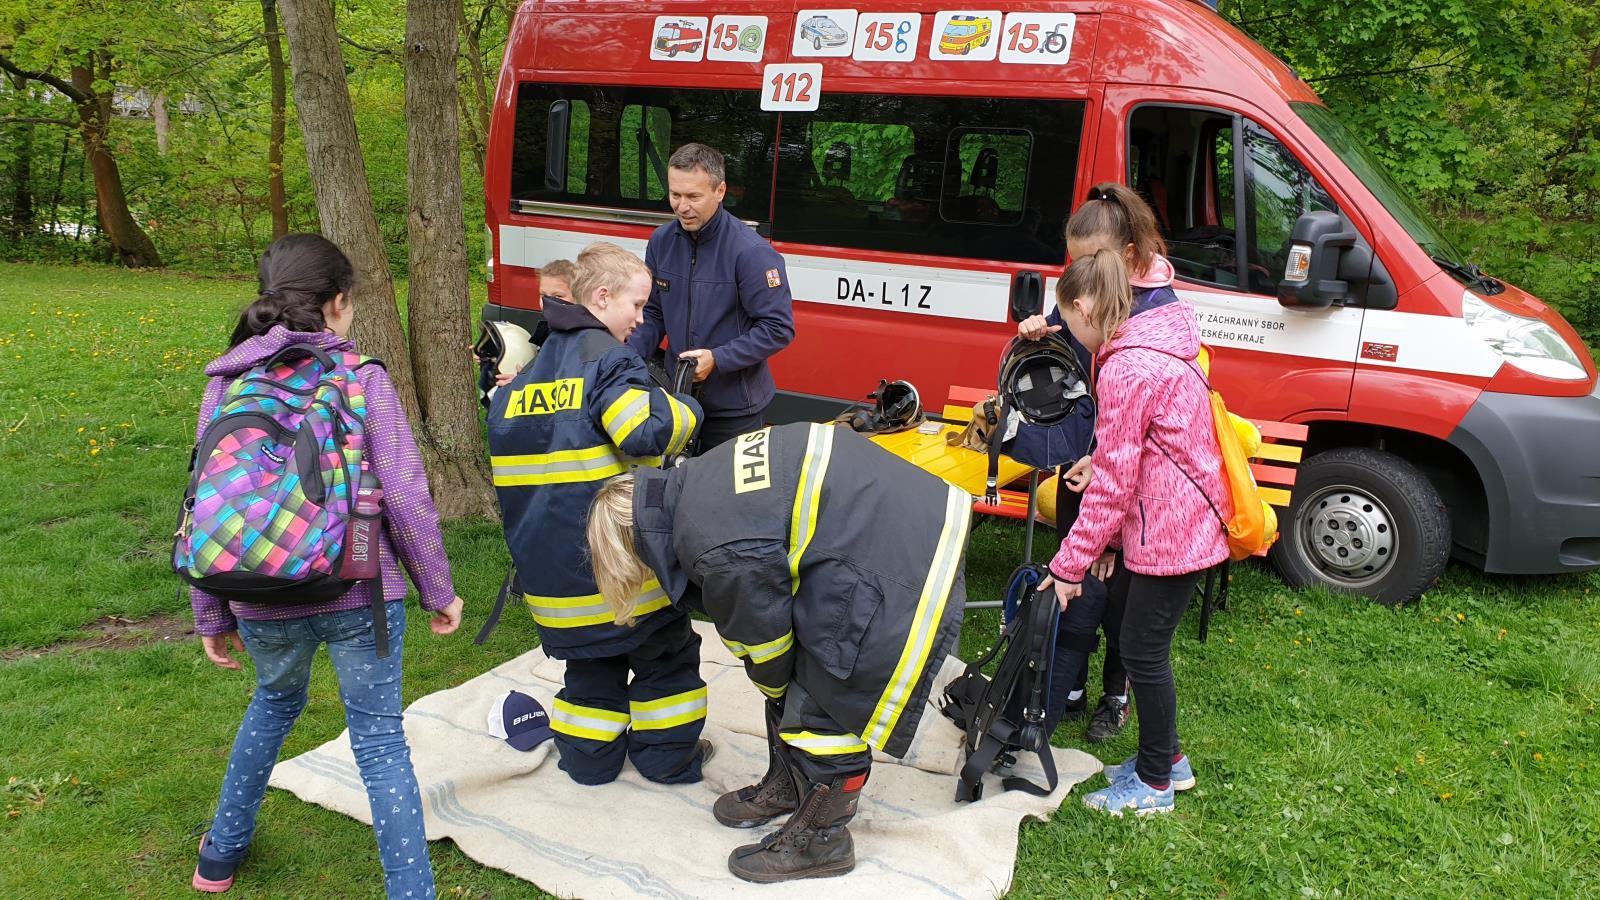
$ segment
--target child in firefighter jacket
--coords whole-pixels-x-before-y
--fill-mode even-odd
[[[598,593],[589,563],[583,523],[590,500],[606,479],[637,466],[658,466],[663,455],[683,451],[703,417],[697,401],[654,388],[644,362],[623,343],[640,321],[650,288],[650,273],[636,256],[615,245],[597,242],[581,253],[573,286],[577,304],[548,300],[543,311],[552,331],[536,360],[495,396],[489,415],[489,440],[493,477],[519,585],[549,657],[567,660],[566,682],[549,711],[561,768],[580,784],[600,784],[615,780],[627,758],[648,779],[664,783],[698,782],[710,745],[699,738],[705,719],[706,687],[698,673],[699,641],[682,609],[653,581],[641,585],[631,622],[618,622]]]

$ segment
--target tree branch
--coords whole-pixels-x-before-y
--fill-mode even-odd
[[[36,117],[0,117],[0,125],[15,124],[54,125],[75,129],[79,127],[79,123],[71,120]]]
[[[90,102],[91,97],[83,92],[67,81],[49,73],[23,70],[3,54],[0,54],[0,68],[18,77],[28,80],[37,81],[50,86],[79,104]]]
[[[1342,73],[1305,79],[1306,83],[1315,83],[1336,80],[1375,77],[1404,74],[1437,68],[1455,68],[1456,57],[1452,59],[1437,63],[1386,70]]]
[[[339,38],[340,41],[358,50],[376,55],[391,57],[398,57],[399,55],[397,51],[390,49],[366,46],[359,43],[340,33]]]

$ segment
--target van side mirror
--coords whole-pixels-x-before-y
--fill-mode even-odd
[[[555,100],[551,105],[547,121],[544,185],[545,190],[556,193],[566,192],[568,139],[571,115],[569,100]]]
[[[1355,250],[1359,235],[1339,215],[1324,210],[1305,214],[1297,220],[1290,237],[1290,250],[1278,291],[1279,303],[1286,308],[1325,308],[1337,301],[1342,303],[1350,299],[1350,283],[1340,278],[1341,262],[1347,251]]]
[[[1032,316],[1041,314],[1043,307],[1043,279],[1038,272],[1029,270],[1015,273],[1012,280],[1009,304],[1011,319],[1019,323]]]

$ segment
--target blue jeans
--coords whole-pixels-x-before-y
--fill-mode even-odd
[[[402,601],[387,603],[390,656],[377,658],[371,609],[364,608],[283,620],[239,621],[239,633],[256,667],[257,687],[236,737],[211,830],[212,848],[224,858],[241,856],[251,843],[261,802],[284,739],[306,705],[312,661],[319,646],[325,643],[338,678],[355,759],[366,787],[389,898],[434,898],[434,883],[424,832],[422,803],[402,725],[401,666],[405,611]]]

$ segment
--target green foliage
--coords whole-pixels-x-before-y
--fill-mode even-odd
[[[74,798],[86,803],[94,802],[98,797],[98,789],[74,775],[53,773],[48,776],[10,776],[5,785],[0,786],[0,796],[3,800],[3,814],[6,819],[14,819],[28,811],[41,809],[48,803],[58,803],[67,798]]]

